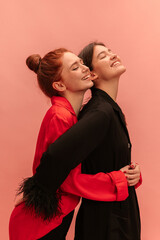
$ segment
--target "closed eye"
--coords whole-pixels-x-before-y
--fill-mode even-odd
[[[102,59],[106,57],[106,53],[104,52],[99,55],[99,59]]]
[[[74,71],[78,69],[79,67],[78,65],[77,67],[73,67],[72,70]]]

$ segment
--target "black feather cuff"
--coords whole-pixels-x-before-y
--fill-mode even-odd
[[[62,213],[60,207],[60,203],[62,194],[63,194],[61,190],[57,190],[55,193],[44,190],[43,187],[38,184],[34,176],[24,179],[20,186],[18,190],[18,195],[22,193],[23,195],[23,199],[25,203],[26,210],[30,210],[36,217],[40,217],[44,220],[51,220],[54,216],[61,215]]]

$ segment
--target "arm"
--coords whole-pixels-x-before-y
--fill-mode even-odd
[[[37,183],[46,190],[50,192],[56,191],[64,181],[72,169],[79,165],[101,142],[106,134],[108,130],[110,121],[102,111],[94,111],[84,116],[81,120],[80,120],[71,128],[67,131],[48,147],[47,151],[42,156],[40,164],[36,170],[36,173],[34,177]],[[54,190],[53,187],[53,182],[54,184]]]
[[[61,190],[75,195],[93,200],[102,201],[114,201],[118,200],[120,201],[125,199],[128,195],[128,190],[127,181],[124,174],[123,173],[119,171],[113,172],[113,174],[114,175],[101,172],[94,175],[86,174],[82,174],[81,171],[81,164],[80,164],[70,172],[67,178],[61,186]],[[56,139],[63,134],[66,130],[70,128],[68,122],[69,121],[64,121],[64,119],[57,115],[58,119],[57,118],[51,121],[49,126],[48,127],[48,131],[46,135],[47,138],[49,138],[49,142],[54,142],[56,136]]]
[[[128,196],[128,186],[126,178],[123,172],[119,171],[115,171],[110,173],[105,173],[101,172],[94,175],[86,174],[82,174],[81,171],[81,164],[76,167],[76,168],[72,170],[64,182],[60,187],[62,191],[66,192],[83,197],[88,199],[100,201],[121,201],[125,200]]]
[[[50,219],[55,215],[60,214],[60,210],[58,205],[61,194],[59,191],[57,191],[68,175],[70,171],[78,165],[91,153],[101,142],[106,134],[110,123],[110,119],[104,112],[100,111],[93,111],[86,115],[76,124],[52,144],[48,148],[41,158],[41,162],[36,171],[36,174],[32,177],[25,180],[21,187],[19,191],[23,193],[23,197],[28,208],[34,207],[36,215],[43,215],[45,219]]]

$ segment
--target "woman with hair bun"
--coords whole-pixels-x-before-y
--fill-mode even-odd
[[[74,146],[74,141],[72,151],[68,157],[67,153],[68,149],[67,144],[59,149],[57,148],[58,154],[56,159],[51,158],[49,153],[42,154],[49,148],[52,143],[77,122],[77,116],[81,107],[84,95],[87,89],[91,88],[93,84],[89,69],[83,63],[81,59],[71,52],[63,48],[61,48],[50,52],[42,58],[37,54],[29,56],[26,61],[27,66],[36,73],[39,85],[44,94],[51,98],[52,105],[46,114],[42,122],[38,137],[33,165],[33,177],[26,179],[22,184],[19,192],[23,192],[23,201],[13,209],[10,219],[9,228],[10,240],[32,240],[39,239],[47,240],[51,239],[64,240],[73,217],[73,212],[81,197],[99,201],[121,201],[127,198],[128,194],[128,189],[126,177],[122,171],[107,173],[102,172],[95,174],[81,174],[81,163],[84,157],[84,152],[79,150],[78,154]],[[38,169],[41,157],[41,167],[45,162],[45,156],[54,169],[51,174],[51,178],[48,178],[49,168],[43,176],[47,181],[47,186],[52,185],[50,189],[46,191],[45,187],[39,182]],[[79,133],[79,146],[83,150],[87,143],[85,139],[81,139],[84,133]],[[98,127],[97,130],[100,135],[103,135],[103,129]],[[98,117],[94,120],[94,114],[90,126],[94,125],[94,121],[98,121]],[[90,127],[88,130],[85,134],[90,134]],[[93,148],[99,140],[92,144]],[[77,136],[72,135],[71,141]],[[70,160],[71,155],[75,160]]]

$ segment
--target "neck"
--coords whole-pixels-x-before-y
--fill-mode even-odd
[[[94,85],[96,86],[95,87],[104,91],[115,101],[116,101],[117,96],[118,92],[119,78],[115,78],[117,79],[113,79],[108,81],[102,79],[98,79],[98,83]]]
[[[69,101],[72,106],[74,111],[75,111],[76,115],[77,117],[78,115],[82,105],[84,94],[86,92],[75,92],[77,93],[71,92],[66,92],[63,96]]]

